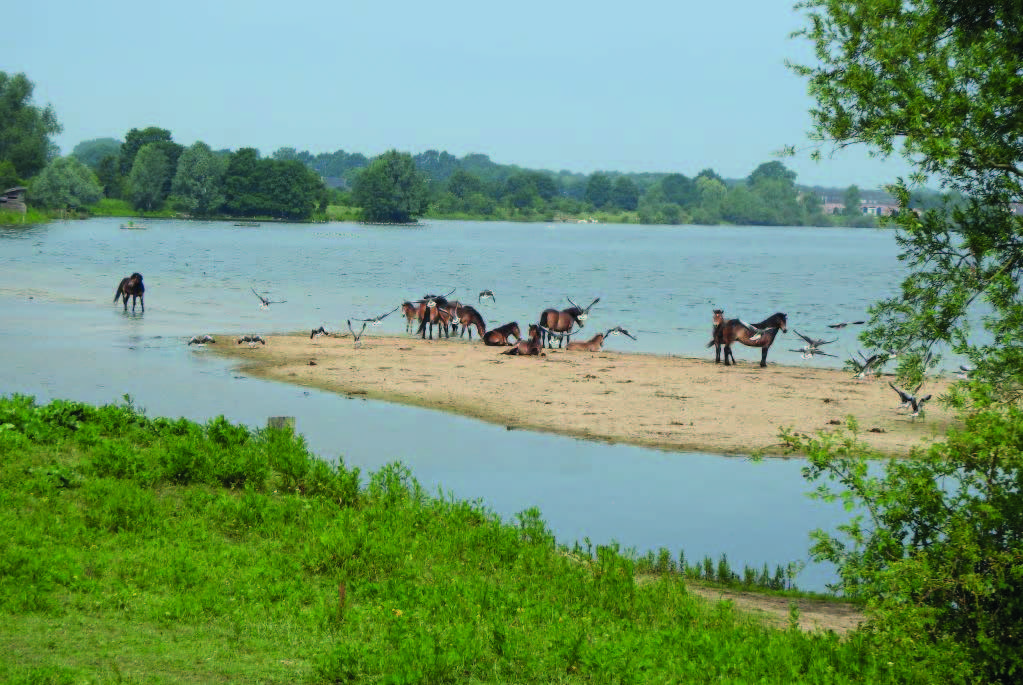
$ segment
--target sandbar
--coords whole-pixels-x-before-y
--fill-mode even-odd
[[[924,391],[935,395],[922,417],[911,418],[888,383],[891,375],[858,380],[844,370],[768,363],[766,369],[759,366],[759,354],[728,367],[714,363],[712,349],[705,359],[614,351],[586,352],[551,349],[542,357],[503,356],[504,349],[458,339],[423,340],[409,336],[374,335],[368,330],[357,347],[348,334],[314,338],[296,333],[263,335],[266,345],[235,344],[236,336],[220,335],[209,349],[238,359],[243,374],[349,395],[451,412],[514,429],[550,432],[588,440],[629,444],[677,452],[780,456],[786,452],[778,434],[781,426],[806,435],[839,430],[850,415],[858,421],[860,440],[884,455],[907,456],[912,448],[943,440],[947,429],[958,421],[953,411],[935,401],[952,383],[947,379],[930,379]]]

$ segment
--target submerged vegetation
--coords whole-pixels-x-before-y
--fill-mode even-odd
[[[0,680],[13,683],[140,682],[377,682],[400,683],[483,682],[932,682],[943,661],[911,644],[878,641],[868,630],[847,636],[770,628],[725,603],[711,604],[689,593],[671,558],[645,564],[611,546],[573,551],[557,544],[536,510],[526,510],[508,524],[476,502],[427,495],[402,465],[393,464],[365,477],[358,470],[311,456],[301,437],[282,430],[249,430],[218,417],[204,424],[146,416],[130,404],[98,407],[63,400],[40,406],[27,396],[0,398],[0,672]],[[662,570],[652,582],[636,583],[637,569],[656,570]]]

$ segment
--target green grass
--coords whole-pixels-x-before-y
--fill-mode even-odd
[[[176,218],[179,214],[169,208],[151,212],[136,211],[127,200],[107,198],[103,198],[94,205],[90,205],[87,209],[92,216],[101,217],[124,217],[131,218],[136,217],[159,218]]]
[[[0,683],[147,683],[413,683],[932,682],[936,668],[907,646],[876,644],[866,630],[847,637],[768,628],[724,603],[711,605],[688,593],[681,574],[665,571],[655,581],[636,584],[638,561],[611,545],[576,553],[557,545],[537,510],[524,511],[508,524],[479,503],[427,495],[400,463],[366,476],[342,463],[333,466],[310,455],[302,438],[283,431],[252,431],[218,418],[204,424],[147,417],[129,403],[99,408],[63,400],[38,407],[30,397],[0,398]]]

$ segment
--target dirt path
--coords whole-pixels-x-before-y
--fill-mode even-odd
[[[799,613],[798,622],[801,629],[808,632],[819,630],[832,630],[842,636],[853,630],[866,620],[860,609],[849,603],[803,598],[789,598],[744,591],[720,589],[687,582],[687,590],[711,601],[732,601],[738,611],[751,613],[762,618],[767,625],[783,629],[789,626],[791,607],[795,603]]]

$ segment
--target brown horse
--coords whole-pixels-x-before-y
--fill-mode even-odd
[[[499,327],[489,330],[483,337],[484,344],[488,346],[505,346],[510,345],[509,337],[514,337],[517,341],[521,340],[520,330],[517,322],[509,322]]]
[[[145,288],[143,282],[143,277],[140,273],[136,272],[127,277],[123,278],[120,282],[115,292],[114,302],[123,297],[124,309],[127,312],[127,303],[129,296],[132,298],[132,311],[134,314],[136,301],[137,300],[141,303],[141,311],[144,312],[144,296]]]
[[[417,331],[423,339],[427,338],[427,327],[429,327],[429,339],[432,339],[432,329],[435,324],[439,327],[438,339],[442,330],[445,337],[450,337],[450,325],[453,317],[449,308],[449,303],[444,296],[426,295],[422,300],[418,301],[418,314],[420,325]]]
[[[724,348],[724,362],[725,366],[736,363],[731,348],[732,343],[737,341],[747,346],[762,348],[761,367],[766,367],[766,362],[768,351],[776,336],[779,329],[783,332],[787,332],[787,314],[779,312],[758,323],[750,325],[739,319],[733,319],[724,321],[715,328],[715,337],[707,346],[715,345],[716,349],[716,363],[721,362],[721,349]]]
[[[507,355],[532,356],[547,356],[541,350],[540,337],[541,333],[537,324],[530,324],[528,329],[529,335],[528,340],[521,340],[508,350],[501,353]]]
[[[475,326],[479,338],[482,339],[486,332],[486,326],[484,320],[477,310],[470,306],[461,306],[459,309],[459,322],[463,328],[459,334],[460,339],[468,330],[470,342],[472,337],[472,331],[470,326]]]
[[[407,328],[406,326],[407,333],[412,333],[413,325],[418,319],[418,307],[410,302],[406,301],[401,304],[401,309],[403,314],[407,320]]]
[[[580,307],[569,298],[565,298],[574,306],[564,310],[546,309],[541,313],[539,321],[540,326],[556,333],[568,333],[576,323],[582,329],[584,321],[588,318],[589,310],[599,301],[599,297],[593,300],[590,305],[585,308]],[[552,336],[547,332],[540,330],[541,344],[552,345]],[[567,335],[559,336],[559,347],[560,349]]]
[[[599,333],[589,340],[584,342],[569,342],[566,346],[566,350],[576,350],[596,352],[601,350],[606,338],[612,335],[622,334],[635,340],[636,338],[623,328],[617,326],[604,333]]]

